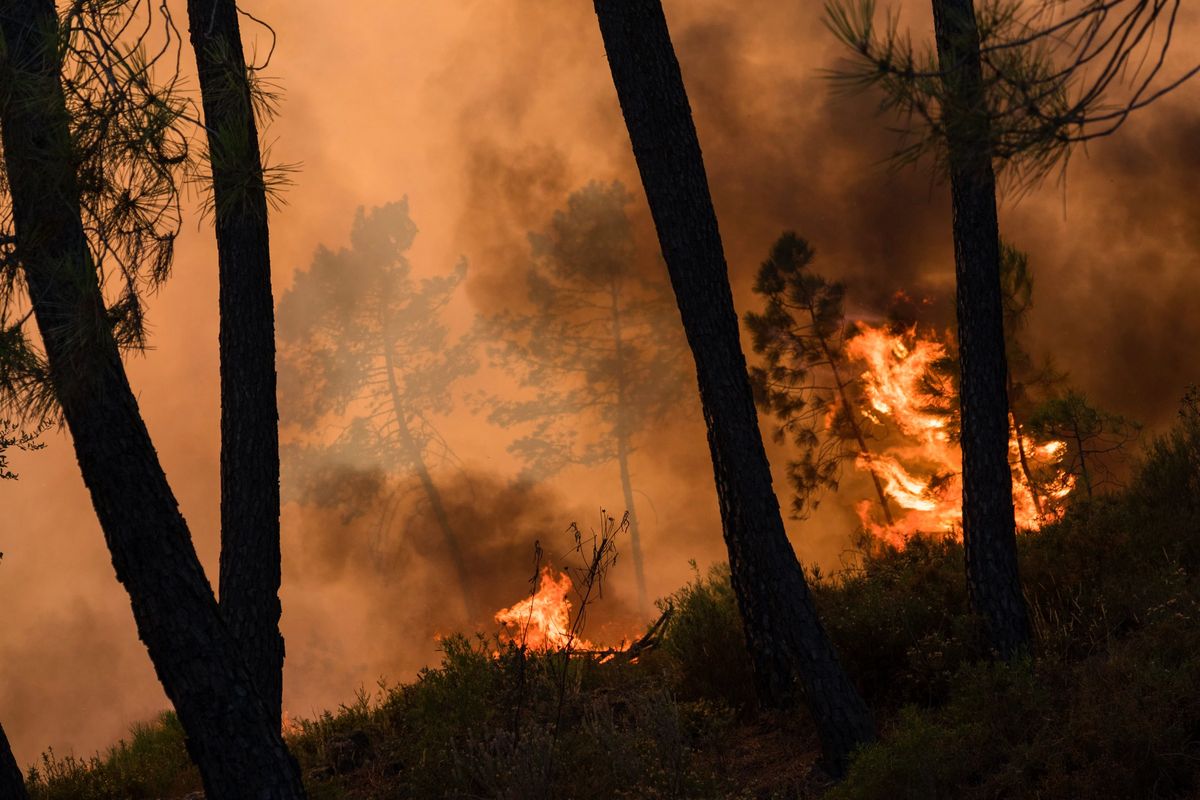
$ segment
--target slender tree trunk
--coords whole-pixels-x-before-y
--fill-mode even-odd
[[[787,538],[759,429],[722,246],[691,111],[660,0],[594,0],[614,82],[696,367],[733,583],[753,661],[759,698],[767,705],[780,706],[793,702],[798,681],[816,722],[831,772],[842,775],[853,748],[874,738],[872,716],[844,671],[818,617],[800,564]]]
[[[475,621],[479,620],[470,574],[465,563],[459,540],[451,524],[440,493],[425,463],[421,449],[409,429],[407,416],[400,394],[386,321],[384,321],[384,335],[387,340],[383,347],[386,375],[402,449],[413,467],[429,502],[437,525],[442,534],[445,547],[460,584],[464,608],[468,620]]]
[[[6,94],[0,113],[0,125],[18,250],[29,295],[47,357],[53,384],[119,580],[129,592],[139,635],[188,735],[188,752],[199,766],[209,800],[304,797],[298,768],[282,740],[279,724],[261,700],[216,603],[137,406],[112,335],[81,220],[80,194],[73,168],[67,109],[61,87],[56,11],[52,0],[0,0],[0,69]]]
[[[1080,470],[1089,499],[1094,498],[1092,482],[1086,461],[1086,455],[1084,441],[1079,430],[1078,424],[1073,425],[1073,437],[1077,444],[1079,455],[1079,460]]]
[[[645,615],[649,608],[640,531],[632,487],[629,465],[629,427],[627,403],[627,385],[624,367],[624,344],[622,330],[618,285],[614,281],[611,293],[611,307],[614,344],[615,370],[617,377],[616,421],[613,434],[616,440],[618,464],[626,511],[628,515],[631,549],[638,595],[638,612]]]
[[[638,613],[645,615],[649,608],[649,601],[645,578],[644,559],[641,544],[640,531],[630,473],[627,437],[618,435],[617,444],[617,456],[624,501],[628,515],[631,546],[638,596]]]
[[[961,442],[963,461],[963,524],[968,588],[972,604],[983,619],[993,648],[1005,659],[1027,648],[1030,634],[1028,616],[1018,576],[1011,472],[1008,461],[1007,373],[1000,275],[1000,250],[994,175],[991,160],[977,28],[972,0],[932,0],[940,67],[950,100],[947,122],[957,287],[956,295],[961,376]]]
[[[0,800],[29,800],[25,785],[23,775],[12,752],[10,744],[7,739],[2,725],[0,725]]]
[[[1023,429],[1014,411],[1010,411],[1012,431],[1017,443],[1019,463],[1028,486],[1037,516],[1041,520],[1043,516],[1043,510],[1038,488],[1030,467],[1026,450]]]
[[[278,412],[276,394],[274,307],[271,284],[267,207],[259,145],[234,0],[188,0],[191,41],[196,55],[210,158],[219,272],[221,419],[221,542],[219,596],[221,610],[269,711],[277,719],[281,718],[284,644],[279,628],[281,581]]]

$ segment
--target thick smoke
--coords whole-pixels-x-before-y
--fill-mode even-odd
[[[634,193],[638,246],[647,269],[662,269],[590,4],[520,0],[377,4],[339,9],[269,0],[256,9],[280,34],[271,69],[289,93],[269,137],[275,160],[305,165],[271,227],[278,292],[318,246],[341,247],[354,209],[409,197],[421,233],[411,255],[418,274],[438,274],[464,254],[470,263],[465,298],[450,310],[459,331],[475,316],[520,302],[529,250],[527,237],[588,180],[622,180]],[[896,140],[870,97],[835,97],[818,73],[841,54],[820,22],[821,4],[766,0],[667,0],[666,6],[691,96],[740,311],[753,307],[752,276],[778,234],[792,228],[814,243],[821,273],[848,282],[848,305],[859,315],[878,314],[896,290],[933,298],[945,310],[953,274],[948,195],[919,168],[890,172],[884,163]],[[1200,380],[1193,344],[1200,339],[1197,193],[1200,85],[1190,85],[1073,160],[1064,190],[1053,184],[1001,209],[1005,236],[1029,253],[1037,281],[1029,344],[1064,365],[1097,403],[1158,426],[1169,420],[1185,383]],[[164,704],[64,436],[49,438],[50,449],[22,459],[20,483],[1,486],[0,564],[0,717],[26,765],[47,745],[86,756]],[[418,508],[400,516],[385,537],[374,539],[379,482],[364,481],[358,516],[292,504],[285,509],[284,631],[288,644],[286,706],[297,715],[335,704],[381,675],[400,681],[437,656],[434,638],[462,625],[444,601],[449,573]],[[150,307],[154,351],[130,364],[142,409],[210,575],[216,572],[218,481],[215,254],[208,224],[184,230],[174,277]],[[506,435],[460,407],[442,432],[468,460],[464,473],[439,476],[471,543],[472,566],[487,608],[509,605],[526,592],[534,538],[549,550],[572,520],[588,529],[604,505],[616,511],[621,489],[614,470],[571,471],[544,487],[514,486]],[[693,404],[641,445],[633,460],[652,593],[662,595],[689,578],[688,558],[711,562],[724,554],[703,428]],[[790,527],[801,558],[835,566],[855,524],[850,505],[827,500],[817,518]],[[631,623],[629,568],[619,561],[606,601],[613,629]],[[1189,20],[1177,33],[1180,52],[1195,51],[1196,29]],[[787,451],[771,449],[773,464],[782,466]]]
[[[358,470],[348,469],[330,479],[344,481],[348,488],[341,504],[324,508],[293,503],[285,510],[285,551],[284,634],[287,640],[289,689],[286,704],[290,713],[305,716],[343,700],[361,683],[371,689],[376,678],[407,679],[420,668],[437,660],[438,638],[472,630],[492,636],[500,628],[489,615],[527,596],[535,564],[535,544],[542,548],[541,565],[563,569],[580,565],[568,527],[574,521],[585,534],[600,527],[599,507],[591,508],[548,487],[518,483],[500,476],[472,471],[448,471],[436,476],[451,526],[459,535],[472,582],[473,595],[488,616],[466,623],[456,576],[441,545],[441,537],[419,493],[404,491],[412,481],[380,482],[362,479]],[[588,612],[588,637],[601,641],[638,631],[639,622],[626,599],[630,592],[610,592]]]

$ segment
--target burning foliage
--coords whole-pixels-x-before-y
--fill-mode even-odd
[[[880,524],[871,518],[871,503],[862,500],[857,507],[865,528],[880,539],[899,545],[915,534],[961,531],[961,452],[957,437],[957,399],[952,376],[947,374],[948,346],[936,336],[915,326],[896,332],[885,326],[862,325],[847,343],[847,356],[866,367],[860,377],[868,404],[861,412],[883,446],[874,454],[861,453],[855,464],[861,470],[870,472],[883,482],[886,495],[904,513],[891,524]],[[1010,462],[1013,473],[1016,525],[1033,531],[1062,514],[1064,501],[1074,487],[1075,479],[1060,467],[1068,446],[1059,439],[1034,440],[1010,425]]]
[[[619,646],[603,651],[581,636],[589,607],[601,598],[605,578],[617,560],[616,540],[630,530],[630,516],[627,512],[619,522],[601,509],[600,528],[586,537],[574,522],[567,528],[575,543],[569,554],[577,557],[580,565],[568,568],[556,577],[553,567],[542,565],[543,553],[540,542],[535,543],[535,573],[531,581],[532,591],[528,598],[495,613],[495,620],[505,626],[501,639],[521,652],[561,652],[568,656],[577,652],[610,654],[626,650],[629,645],[624,637]],[[573,589],[579,602],[579,610],[572,616],[572,603],[568,596]]]
[[[957,348],[952,333],[942,333],[927,320],[936,303],[896,293],[889,304],[885,322],[869,321],[870,312],[847,317],[845,287],[812,271],[815,249],[795,232],[784,232],[760,267],[753,290],[763,299],[763,309],[746,314],[745,323],[761,362],[749,370],[758,405],[776,419],[775,440],[790,442],[797,453],[787,465],[794,517],[806,518],[824,493],[840,490],[848,464],[872,482],[875,498],[854,503],[865,531],[877,540],[900,547],[918,534],[961,536],[962,497]],[[1033,301],[1033,278],[1028,256],[1004,242],[1001,261],[1005,346],[1008,361],[1009,451],[1016,525],[1034,531],[1061,517],[1077,485],[1091,498],[1098,487],[1117,488],[1128,445],[1135,440],[1139,427],[1121,417],[1092,408],[1047,357],[1039,362],[1026,347],[1022,336]]]
[[[536,651],[548,651],[570,649],[595,649],[594,645],[585,639],[576,636],[571,614],[572,604],[567,595],[573,588],[569,575],[562,573],[556,579],[553,568],[544,567],[539,577],[539,586],[533,595],[508,608],[496,612],[495,620],[506,627],[510,640]]]

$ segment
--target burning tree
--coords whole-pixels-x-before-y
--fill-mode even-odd
[[[893,18],[877,29],[873,0],[844,4],[836,1],[827,6],[829,27],[853,51],[853,60],[833,76],[854,89],[878,86],[884,91],[883,107],[900,111],[916,130],[896,154],[901,162],[932,154],[939,173],[948,176],[951,189],[961,381],[965,549],[969,591],[998,653],[1007,658],[1026,648],[1031,633],[1017,570],[1011,480],[1007,463],[1009,416],[1004,400],[1007,384],[1000,277],[1001,252],[996,205],[997,165],[1019,181],[1034,182],[1064,160],[1073,144],[1113,133],[1134,112],[1181,83],[1197,70],[1157,87],[1179,4],[1144,0],[1084,0],[1075,12],[1055,3],[1022,4],[1019,0],[987,0],[978,11],[973,0],[933,0],[935,48],[918,53]],[[1131,66],[1147,55],[1151,66],[1144,75]],[[1118,100],[1113,94],[1125,78],[1129,93]],[[1156,24],[1165,19],[1164,35],[1155,37]]]
[[[1082,484],[1088,496],[1092,498],[1097,491],[1119,485],[1115,470],[1115,462],[1122,460],[1128,447],[1140,433],[1140,425],[1123,417],[1093,407],[1082,393],[1072,390],[1061,395],[1049,398],[1035,409],[1028,422],[1028,429],[1036,435],[1064,442],[1064,453],[1060,461],[1063,471],[1073,482]]]
[[[789,436],[803,456],[788,463],[788,476],[794,490],[793,515],[802,518],[818,506],[823,490],[836,491],[845,462],[860,459],[871,462],[868,425],[860,410],[863,404],[863,384],[847,362],[846,343],[848,330],[843,307],[844,285],[828,281],[808,269],[815,255],[808,242],[793,232],[787,232],[774,244],[770,257],[760,267],[753,290],[767,302],[763,312],[747,312],[743,318],[751,334],[754,350],[765,358],[765,366],[751,367],[750,376],[757,403],[779,421],[774,437],[780,442]],[[889,527],[894,523],[884,488],[876,469],[870,470],[881,514]]]
[[[569,196],[566,209],[556,212],[546,229],[530,235],[533,261],[527,274],[528,313],[507,312],[485,322],[489,331],[503,343],[491,351],[497,363],[515,374],[522,387],[536,388],[534,398],[517,400],[492,397],[490,420],[504,427],[532,425],[532,431],[519,437],[508,449],[525,463],[527,476],[546,477],[570,465],[594,465],[617,462],[625,506],[629,515],[630,547],[637,584],[639,611],[649,610],[631,461],[643,431],[682,406],[686,376],[681,328],[666,286],[658,272],[641,269],[636,256],[630,222],[625,209],[632,198],[618,182],[607,186],[594,182]],[[580,431],[599,431],[598,435],[580,437]]]
[[[1041,476],[1035,475],[1026,423],[1036,404],[1066,378],[1065,374],[1058,372],[1049,360],[1039,365],[1024,345],[1022,336],[1028,313],[1033,305],[1033,279],[1027,255],[1002,239],[1000,270],[1008,374],[1007,389],[1011,434],[1015,443],[1018,461],[1036,513],[1040,519],[1054,515],[1054,509],[1045,507],[1050,494],[1060,493],[1065,484],[1043,487]]]
[[[885,487],[885,493],[903,512],[892,525],[880,525],[870,520],[865,501],[858,509],[867,531],[897,546],[919,533],[958,533],[962,526],[962,453],[960,443],[961,419],[954,371],[953,340],[916,324],[901,327],[860,325],[845,347],[848,357],[865,368],[861,375],[864,399],[863,416],[880,429],[878,452],[870,461],[858,459],[857,467],[874,472]],[[1065,443],[1024,434],[1021,446],[1014,431],[1010,432],[1008,464],[1014,487],[1014,515],[1017,526],[1034,530],[1053,515],[1035,500],[1034,487],[1054,503],[1063,500],[1074,484],[1059,466]]]
[[[406,199],[367,211],[358,209],[351,232],[351,247],[337,251],[319,248],[309,269],[298,272],[293,287],[282,296],[279,304],[283,421],[310,435],[334,419],[342,422],[342,432],[332,443],[295,443],[285,451],[306,498],[324,476],[318,467],[332,461],[349,459],[411,474],[432,515],[459,583],[469,619],[477,616],[460,536],[453,527],[433,473],[434,466],[453,459],[453,454],[431,418],[452,409],[451,387],[478,368],[470,337],[452,339],[442,313],[465,277],[467,264],[461,260],[450,273],[416,282],[406,254],[417,234]]]
[[[920,319],[919,306],[900,293],[893,299],[886,327],[846,323],[843,307],[845,288],[810,271],[814,251],[805,240],[790,232],[779,239],[759,272],[754,290],[766,299],[765,311],[744,316],[756,351],[765,356],[765,364],[750,371],[759,404],[778,418],[777,440],[790,436],[803,455],[788,466],[794,490],[793,506],[799,516],[815,505],[822,490],[836,490],[845,463],[852,462],[871,477],[878,503],[861,502],[857,509],[868,531],[898,545],[917,532],[942,533],[961,527],[961,469],[958,358],[953,336],[942,337]],[[1035,439],[1021,422],[1063,377],[1048,364],[1038,365],[1024,347],[1019,335],[1032,302],[1032,277],[1025,254],[1004,243],[1001,263],[1007,351],[1009,355],[1009,394],[1017,524],[1034,529],[1061,509],[1047,507],[1064,499],[1073,479],[1057,467],[1065,444]],[[871,506],[884,510],[882,525],[871,518]],[[890,511],[893,504],[902,512],[899,518]]]

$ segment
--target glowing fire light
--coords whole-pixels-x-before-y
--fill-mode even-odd
[[[875,473],[883,484],[886,497],[904,512],[892,525],[882,525],[872,519],[873,502],[863,500],[856,508],[866,530],[883,540],[899,546],[916,533],[950,533],[961,536],[961,450],[950,434],[952,402],[945,396],[931,392],[925,382],[933,366],[947,355],[946,347],[936,339],[912,330],[898,334],[881,327],[862,326],[857,334],[847,342],[847,354],[867,367],[861,377],[868,408],[859,409],[865,418],[876,424],[887,423],[895,430],[880,450],[856,459],[858,469]],[[1013,470],[1014,510],[1018,527],[1035,530],[1061,511],[1039,507],[1020,462],[1020,448],[1024,446],[1026,458],[1040,469],[1051,468],[1057,473],[1039,489],[1039,497],[1061,500],[1073,489],[1073,479],[1055,469],[1067,450],[1063,441],[1033,443],[1027,436],[1018,441],[1014,426],[1010,426],[1010,464]]]
[[[593,650],[597,648],[590,642],[572,634],[571,613],[572,604],[567,595],[572,590],[572,580],[565,573],[556,578],[552,569],[545,567],[542,572],[536,593],[509,608],[502,609],[495,614],[496,621],[506,626],[512,641],[537,651],[563,650],[569,647],[575,650]]]
[[[286,738],[298,735],[303,732],[303,726],[296,720],[292,718],[286,709],[282,710],[281,729],[281,734]]]

